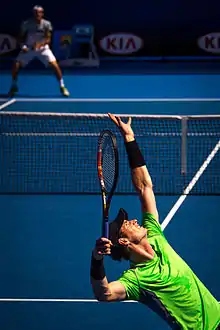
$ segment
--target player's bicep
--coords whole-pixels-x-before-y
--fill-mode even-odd
[[[149,213],[153,215],[158,222],[158,214],[155,197],[153,190],[154,189],[150,186],[144,186],[144,187],[139,193],[139,195],[141,203],[142,213],[148,212]]]
[[[19,32],[18,38],[18,42],[21,43],[25,42],[27,35],[27,31],[25,25],[22,25]]]
[[[49,21],[48,24],[46,26],[45,33],[46,35],[51,37],[52,32],[53,30],[52,25]]]
[[[117,281],[115,281],[110,283],[109,284],[109,289],[110,293],[106,298],[106,300],[107,302],[122,301],[126,299],[126,290],[124,286],[121,282]]]

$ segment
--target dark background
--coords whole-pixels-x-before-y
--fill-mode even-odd
[[[202,56],[207,57],[211,55],[215,57],[219,54],[212,54],[200,49],[197,44],[197,39],[202,36],[211,33],[219,31],[219,22],[220,2],[216,0],[202,2],[198,0],[192,2],[168,0],[168,1],[159,0],[154,2],[141,0],[134,2],[112,0],[108,2],[97,0],[91,2],[86,0],[66,2],[66,4],[52,2],[47,0],[40,4],[45,8],[45,17],[51,21],[55,30],[67,30],[72,28],[74,24],[92,24],[95,29],[95,37],[97,46],[100,39],[109,34],[120,32],[126,32],[138,35],[144,40],[144,48],[133,56]],[[13,35],[17,34],[21,21],[30,17],[32,6],[28,0],[13,3],[4,1],[1,5],[1,9],[0,34],[7,33]],[[98,49],[100,56],[110,56],[110,55]]]

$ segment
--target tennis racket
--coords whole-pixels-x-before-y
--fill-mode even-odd
[[[97,163],[98,171],[98,176],[100,184],[102,197],[103,212],[102,229],[102,233],[103,237],[109,238],[109,226],[108,219],[110,206],[113,195],[117,185],[118,177],[119,167],[117,143],[115,135],[109,130],[103,130],[100,134],[98,141]]]

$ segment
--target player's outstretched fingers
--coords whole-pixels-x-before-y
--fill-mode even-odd
[[[118,126],[119,126],[118,120],[117,120],[116,116],[110,113],[108,113],[109,118]]]
[[[130,127],[131,126],[132,118],[130,116],[127,123]]]

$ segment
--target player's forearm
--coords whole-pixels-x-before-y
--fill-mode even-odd
[[[49,32],[47,32],[44,37],[44,38],[41,42],[37,43],[38,47],[38,48],[43,47],[50,44],[51,42],[51,33]]]
[[[105,274],[104,264],[104,260],[103,257],[98,257],[93,255],[92,254],[90,275],[91,283],[94,295],[98,301],[106,301],[108,296],[110,295],[109,285],[108,282],[107,278]]]
[[[44,45],[50,44],[51,42],[51,33],[48,31],[45,36],[45,37],[43,41]]]
[[[19,34],[18,39],[17,40],[19,45],[22,46],[25,44],[26,39],[26,35],[24,34]]]
[[[46,45],[51,43],[51,38],[50,37],[46,37],[43,41],[43,43],[42,41],[43,45]]]
[[[43,47],[50,44],[51,40],[50,38],[47,38],[43,39],[43,41],[37,44],[38,46],[38,48]]]
[[[127,152],[130,166],[131,170],[132,181],[136,190],[140,191],[144,189],[147,186],[152,187],[152,181],[141,152],[137,144],[136,143],[135,137],[132,135],[125,135],[124,137],[125,145]]]

